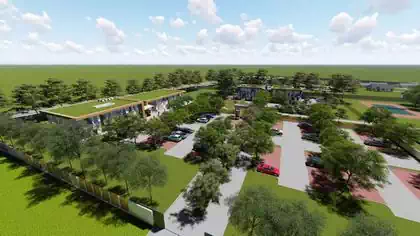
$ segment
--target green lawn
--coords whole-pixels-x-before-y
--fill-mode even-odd
[[[359,90],[358,88],[356,95],[371,96],[386,97],[397,98],[401,98],[401,91],[387,92],[381,92],[373,91],[369,91],[364,88],[360,88]]]
[[[201,89],[194,91],[185,93],[185,95],[191,96],[194,99],[199,95],[203,93],[215,93],[218,91],[215,89]]]
[[[306,193],[291,189],[279,186],[277,178],[255,172],[249,171],[244,183],[242,190],[251,186],[262,185],[267,187],[274,191],[278,196],[279,200],[299,200],[308,204],[309,209],[318,211],[325,215],[326,219],[326,226],[323,233],[323,236],[335,236],[347,226],[348,219],[331,211],[326,207],[310,199]],[[367,212],[391,223],[395,224],[399,231],[399,235],[416,235],[420,230],[420,223],[417,223],[399,218],[394,216],[388,208],[380,204],[372,203],[368,203],[363,207]],[[247,236],[241,233],[233,226],[229,224],[225,232],[225,236]]]
[[[57,184],[53,181],[45,181],[46,179],[38,173],[30,171],[25,167],[15,163],[3,157],[0,157],[0,221],[1,235],[7,236],[30,235],[61,235],[65,236],[76,235],[132,235],[147,236],[148,229],[124,214],[96,201],[90,201],[85,196],[82,203],[79,199],[80,195],[66,188],[61,187],[60,183]]]
[[[306,65],[284,66],[206,66],[168,66],[160,65],[140,66],[130,65],[108,66],[87,66],[76,65],[72,66],[68,65],[58,66],[13,66],[0,66],[0,72],[1,88],[5,93],[9,95],[14,87],[24,83],[39,84],[49,78],[55,78],[64,80],[70,84],[81,78],[91,80],[96,86],[101,87],[106,79],[115,79],[121,82],[121,86],[125,87],[127,79],[138,79],[140,83],[145,77],[152,77],[154,73],[160,72],[166,74],[173,71],[177,68],[200,70],[203,74],[210,68],[216,69],[237,67],[241,69],[245,72],[255,71],[259,68],[266,68],[270,74],[289,76],[299,71],[308,73],[313,72],[319,73],[321,77],[329,77],[335,73],[351,74],[361,80],[414,82],[419,81],[419,66],[310,66]]]
[[[69,106],[65,107],[56,108],[56,109],[49,110],[49,112],[61,114],[68,116],[78,117],[84,115],[91,114],[89,113],[99,112],[110,109],[118,107],[132,103],[134,103],[134,101],[119,99],[115,99],[110,101],[104,102],[99,102],[95,101],[84,103]],[[96,105],[106,104],[107,103],[115,103],[111,106],[109,106],[101,108],[95,108]]]
[[[180,93],[182,91],[177,90],[173,90],[161,89],[163,90],[158,90],[147,92],[137,94],[124,97],[131,100],[132,99],[136,101],[142,101],[154,99],[164,96],[168,96],[172,94]]]

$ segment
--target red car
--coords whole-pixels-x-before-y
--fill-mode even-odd
[[[280,173],[279,169],[267,164],[262,163],[257,166],[257,171],[263,173],[276,176],[278,177],[279,175],[279,171]]]

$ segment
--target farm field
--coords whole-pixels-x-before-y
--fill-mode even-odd
[[[141,82],[145,77],[152,77],[154,73],[160,72],[165,74],[179,68],[200,70],[203,74],[210,68],[216,69],[227,68],[239,68],[247,72],[255,71],[259,68],[265,68],[272,74],[288,76],[292,75],[296,72],[314,72],[319,73],[321,77],[330,77],[331,74],[338,73],[351,74],[361,80],[385,81],[406,82],[420,82],[420,68],[415,66],[308,66],[304,65],[298,66],[276,66],[264,65],[234,66],[230,65],[222,66],[208,66],[204,65],[196,66],[192,66],[136,65],[109,65],[97,66],[63,65],[61,66],[0,66],[0,84],[3,90],[6,94],[10,94],[13,88],[17,85],[25,83],[38,84],[49,78],[55,78],[64,80],[69,83],[73,83],[78,79],[82,78],[91,80],[95,85],[100,87],[106,79],[115,79],[120,81],[123,87],[128,79],[137,79]]]
[[[323,214],[326,218],[326,223],[322,236],[334,236],[339,234],[348,224],[348,219],[331,211],[325,206],[321,205],[309,198],[306,193],[284,187],[278,186],[277,179],[271,176],[261,174],[257,172],[249,171],[247,175],[241,191],[242,191],[248,187],[261,185],[270,188],[278,196],[279,200],[296,200],[305,202],[310,210],[316,210]],[[399,232],[399,235],[415,235],[420,229],[420,223],[409,221],[401,218],[395,217],[389,209],[383,205],[369,202],[364,205],[364,209],[367,213],[378,217],[394,224]],[[239,232],[233,225],[229,224],[225,232],[224,236],[243,236],[247,235]]]
[[[149,229],[139,222],[124,214],[109,207],[104,203],[94,200],[89,197],[78,192],[73,192],[68,188],[63,187],[61,183],[48,179],[36,172],[32,172],[25,167],[11,161],[4,157],[0,156],[0,184],[2,191],[0,191],[0,221],[1,235],[7,236],[18,235],[60,235],[64,236],[77,235],[102,235],[106,236],[121,235],[133,235],[146,236]]]

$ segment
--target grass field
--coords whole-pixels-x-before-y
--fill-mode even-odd
[[[373,96],[384,97],[397,98],[401,98],[402,91],[397,91],[397,90],[393,92],[385,92],[369,91],[364,88],[359,88],[361,89],[358,89],[356,94],[358,95],[367,96]]]
[[[308,206],[310,210],[315,210],[321,212],[326,218],[326,226],[323,232],[322,236],[335,236],[340,234],[338,233],[347,226],[348,219],[333,212],[325,206],[321,205],[309,198],[306,193],[291,189],[279,186],[277,178],[255,172],[249,171],[245,180],[242,191],[247,187],[260,185],[265,186],[273,190],[280,200],[297,200],[305,202]],[[399,232],[399,235],[416,235],[420,228],[420,223],[417,223],[399,218],[394,216],[391,211],[387,207],[380,204],[372,203],[368,203],[364,206],[364,210],[370,214],[392,223],[396,226]],[[229,224],[225,232],[225,236],[245,236],[248,234],[242,234],[233,226]]]
[[[9,95],[13,88],[18,85],[25,83],[38,84],[49,78],[54,78],[61,79],[70,84],[81,78],[91,80],[96,86],[102,87],[105,79],[115,79],[121,82],[123,87],[128,79],[137,79],[141,82],[145,77],[152,77],[154,73],[160,72],[165,74],[179,68],[200,70],[203,74],[210,68],[216,69],[237,67],[247,72],[255,71],[259,68],[266,68],[271,74],[289,76],[299,71],[306,72],[315,72],[319,73],[321,77],[330,77],[331,74],[338,73],[351,74],[361,80],[388,81],[415,82],[420,82],[420,72],[419,67],[413,66],[308,66],[304,65],[300,66],[212,66],[164,66],[160,65],[152,66],[79,66],[0,66],[0,84],[3,91]]]
[[[137,94],[124,97],[125,98],[130,100],[139,101],[143,101],[155,99],[160,97],[167,96],[182,92],[179,90],[174,90],[164,89],[160,89],[162,90],[158,90],[147,92],[145,92]]]
[[[147,236],[148,228],[135,221],[121,212],[114,210],[106,205],[92,199],[78,192],[73,192],[68,188],[63,187],[60,183],[47,179],[38,173],[29,171],[27,168],[0,156],[0,184],[1,188],[0,195],[0,234],[5,236],[32,235],[60,235],[64,236],[83,235],[132,235]]]
[[[206,93],[215,93],[218,91],[215,89],[200,89],[195,91],[189,92],[188,91],[185,95],[191,96],[194,100],[199,94]]]
[[[74,105],[70,106],[57,108],[55,109],[49,110],[49,112],[61,114],[68,116],[78,117],[84,115],[90,114],[91,113],[98,112],[118,107],[129,104],[135,102],[133,101],[118,99],[114,99],[114,100],[106,102],[99,102],[95,101],[84,103]],[[113,103],[113,105],[101,108],[95,108],[96,105],[106,104],[107,103]]]

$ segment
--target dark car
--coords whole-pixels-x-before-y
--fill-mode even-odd
[[[300,122],[299,124],[298,122],[298,127],[302,129],[306,129],[313,128],[312,124],[308,123],[309,122]]]
[[[390,143],[383,140],[384,139],[376,138],[370,138],[366,140],[365,139],[364,144],[369,146],[384,147],[390,147],[391,145]]]
[[[315,142],[319,142],[320,140],[319,136],[317,135],[319,134],[313,133],[305,133],[302,135],[302,139]]]
[[[186,133],[190,134],[194,132],[195,131],[191,129],[186,127],[179,127],[175,130],[181,131],[185,133]]]
[[[305,163],[306,166],[314,167],[319,168],[323,168],[323,164],[322,159],[318,156],[312,156],[308,158]]]
[[[276,176],[277,177],[278,177],[280,172],[279,169],[272,166],[264,163],[260,163],[257,167],[257,171],[263,173]]]

